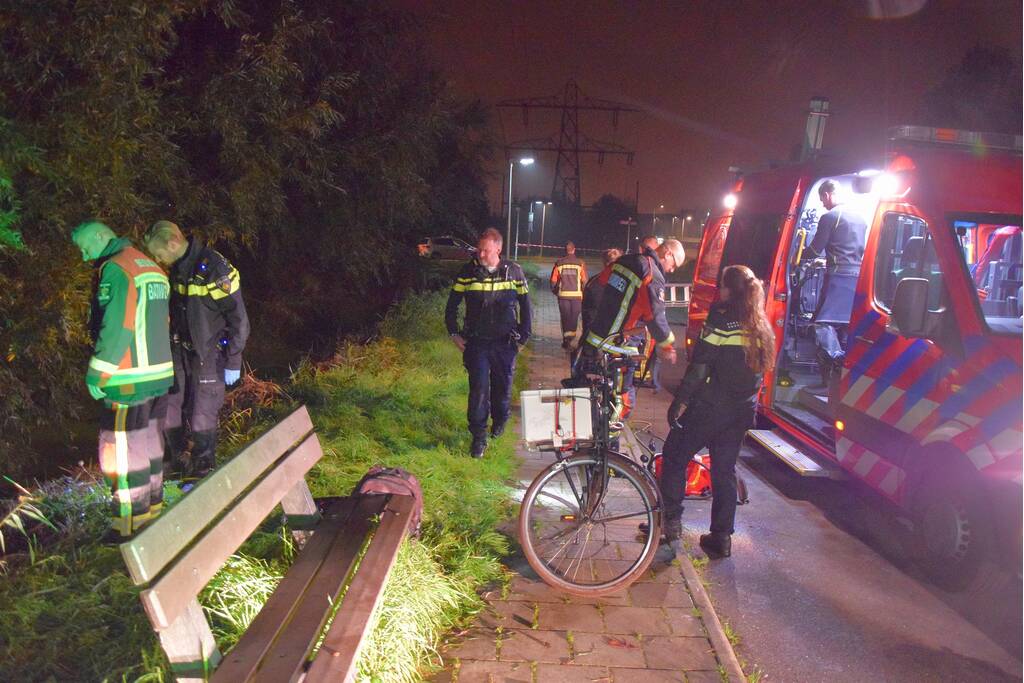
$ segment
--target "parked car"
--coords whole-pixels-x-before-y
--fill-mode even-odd
[[[450,236],[429,237],[420,241],[418,245],[418,252],[421,257],[436,259],[452,259],[465,260],[470,258],[476,254],[477,249],[461,239]]]

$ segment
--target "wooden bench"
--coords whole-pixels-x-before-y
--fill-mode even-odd
[[[213,473],[121,549],[132,579],[145,587],[140,597],[178,681],[329,681],[354,680],[356,658],[414,509],[412,496],[366,495],[315,501],[303,477],[323,454],[306,408],[301,407]],[[220,654],[197,597],[213,575],[280,503],[301,548],[294,563],[238,643],[225,657]],[[323,633],[323,641],[311,663],[310,656]]]

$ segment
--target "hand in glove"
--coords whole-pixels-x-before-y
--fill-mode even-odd
[[[240,370],[224,369],[224,380],[226,386],[231,386],[238,382],[240,378],[241,372]]]
[[[669,425],[674,428],[678,426],[677,422],[680,416],[685,412],[687,405],[684,403],[677,401],[673,401],[668,410],[667,417]]]
[[[106,397],[106,395],[102,388],[91,384],[87,384],[88,390],[92,398],[96,400],[100,400]]]

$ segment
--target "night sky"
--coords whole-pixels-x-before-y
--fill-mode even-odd
[[[424,0],[398,0],[425,22],[429,49],[459,94],[492,104],[502,99],[559,94],[568,78],[575,78],[586,95],[628,102],[645,112],[621,116],[619,128],[613,131],[608,114],[581,115],[581,128],[593,137],[622,144],[638,151],[632,167],[621,157],[608,157],[600,167],[594,157],[583,163],[582,198],[585,205],[607,192],[632,197],[637,179],[640,183],[640,211],[664,204],[667,210],[708,206],[717,201],[731,165],[752,167],[772,159],[785,160],[801,140],[808,103],[813,94],[831,97],[833,113],[825,133],[825,147],[864,156],[881,155],[886,126],[913,122],[922,94],[937,83],[975,45],[1006,48],[1021,61],[1021,0],[914,0],[649,2]],[[518,112],[506,111],[494,120],[499,142],[558,134],[558,115],[533,113],[526,129]],[[550,194],[553,177],[554,154],[538,155],[538,164],[516,172],[517,196]],[[495,212],[499,207],[502,159],[497,159],[489,199]],[[870,19],[871,7],[885,7],[891,15],[921,6],[920,10],[900,19]]]

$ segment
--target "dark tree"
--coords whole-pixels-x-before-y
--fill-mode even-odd
[[[920,112],[922,124],[979,131],[1020,134],[1022,109],[1021,66],[1006,50],[979,46],[968,51],[960,63],[949,72],[943,81],[924,96]]]

